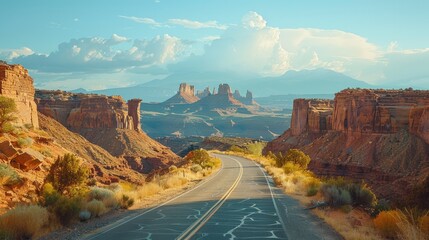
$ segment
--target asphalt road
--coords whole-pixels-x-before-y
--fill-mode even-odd
[[[276,188],[271,178],[254,162],[238,157],[222,155],[215,155],[222,160],[223,166],[216,174],[201,182],[194,188],[157,207],[146,209],[136,215],[124,219],[98,230],[85,238],[102,240],[119,239],[264,239],[268,238],[273,239],[342,239],[334,231],[308,211],[303,209],[296,200],[294,200],[282,193],[281,189]]]

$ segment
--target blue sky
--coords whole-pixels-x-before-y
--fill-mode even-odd
[[[265,65],[255,70],[254,75],[280,75],[289,70],[298,70],[316,68],[328,68],[370,83],[398,85],[400,81],[419,86],[429,83],[427,66],[429,35],[427,24],[429,1],[346,1],[342,0],[322,1],[257,1],[253,0],[227,1],[164,1],[102,1],[98,0],[84,1],[30,1],[15,0],[2,3],[0,49],[0,59],[22,64],[31,70],[36,82],[40,87],[53,88],[72,88],[76,87],[99,88],[127,86],[168,75],[179,65],[186,69],[195,60],[193,55],[198,55],[197,61],[208,64],[215,62],[214,66],[200,65],[201,69],[220,71],[247,71],[255,66]],[[413,72],[399,71],[405,61],[405,67],[412,67]],[[107,78],[104,85],[96,82],[100,77]],[[231,57],[231,48],[236,52]],[[241,59],[249,59],[242,64]]]

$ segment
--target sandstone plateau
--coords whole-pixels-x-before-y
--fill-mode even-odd
[[[395,199],[402,199],[411,188],[429,176],[429,91],[403,90],[389,90],[347,89],[335,94],[335,100],[307,99],[296,99],[294,102],[291,126],[283,135],[268,144],[265,151],[284,152],[291,148],[298,148],[309,154],[312,159],[309,168],[319,175],[337,175],[366,180],[380,196]]]

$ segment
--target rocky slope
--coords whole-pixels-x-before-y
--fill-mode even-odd
[[[14,123],[14,129],[9,133],[0,133],[0,213],[18,204],[37,201],[37,193],[42,186],[44,180],[56,158],[67,153],[76,154],[91,171],[91,177],[102,183],[107,184],[121,180],[137,183],[145,182],[145,174],[154,169],[166,167],[180,160],[177,156],[168,149],[150,138],[141,130],[140,115],[140,100],[136,99],[129,100],[127,105],[120,97],[110,97],[94,95],[75,95],[59,91],[39,91],[37,101],[43,112],[49,115],[37,114],[33,80],[21,65],[0,64],[0,92],[2,96],[12,98],[17,105],[17,119]],[[76,132],[86,133],[88,138],[97,144],[92,143]]]
[[[319,175],[339,175],[346,176],[356,179],[364,179],[382,196],[394,199],[401,199],[417,184],[429,176],[429,148],[428,133],[429,91],[348,89],[336,94],[334,104],[328,100],[296,99],[294,105],[291,127],[281,136],[268,144],[265,151],[284,152],[291,148],[299,148],[311,156],[312,160],[309,167]]]

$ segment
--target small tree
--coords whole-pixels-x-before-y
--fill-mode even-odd
[[[299,166],[303,169],[306,169],[308,165],[311,160],[310,157],[303,152],[297,149],[289,149],[284,156],[281,152],[276,156],[276,162],[278,166],[279,167],[283,167],[287,162],[291,162]]]
[[[88,179],[89,172],[87,168],[81,164],[81,162],[75,155],[69,154],[65,154],[62,158],[60,155],[52,166],[48,175],[45,181],[51,183],[55,190],[61,194],[65,192],[69,195],[72,195],[81,189],[84,188],[85,184]]]
[[[12,121],[16,120],[16,116],[14,114],[17,110],[16,104],[14,100],[10,98],[2,96],[0,96],[0,132],[5,132],[5,130],[11,128],[9,127]]]

